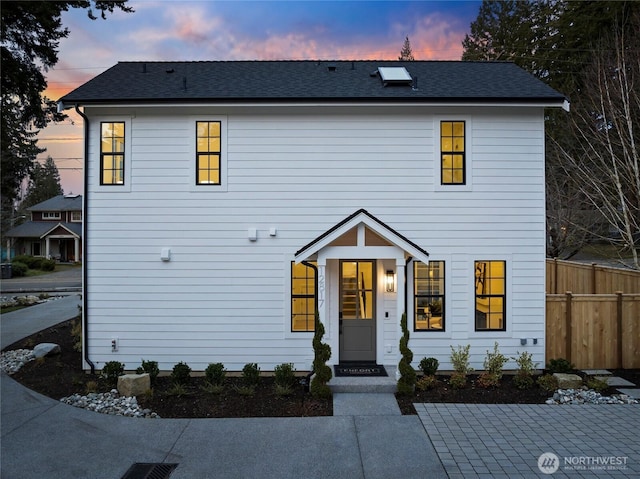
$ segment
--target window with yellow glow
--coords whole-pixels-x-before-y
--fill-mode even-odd
[[[414,305],[415,331],[445,331],[445,284],[444,261],[431,261],[427,264],[419,262],[414,262]]]
[[[475,261],[475,327],[476,331],[486,331],[505,330],[506,326],[505,318],[506,316],[506,263],[503,261]]]
[[[465,185],[465,121],[442,121],[440,130],[441,172],[441,183],[444,185]]]
[[[291,265],[291,330],[294,332],[313,332],[315,327],[315,314],[317,309],[316,292],[316,269],[305,264],[292,262]],[[308,262],[315,266],[316,262]]]
[[[221,123],[218,121],[198,121],[196,124],[196,184],[201,185],[220,185],[221,181]]]
[[[103,122],[101,125],[101,176],[100,183],[103,185],[124,185],[125,149],[125,122]]]

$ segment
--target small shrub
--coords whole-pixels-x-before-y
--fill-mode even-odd
[[[243,385],[237,385],[235,386],[234,387],[236,392],[241,395],[244,396],[253,396],[255,393],[255,386]]]
[[[74,351],[78,352],[82,352],[82,321],[78,318],[72,323],[71,334],[73,338],[73,347]]]
[[[421,378],[417,380],[416,387],[418,390],[423,391],[429,390],[434,388],[438,381],[435,375],[426,375]]]
[[[274,393],[278,396],[289,396],[293,394],[294,390],[292,386],[289,385],[277,384],[277,382],[274,386]]]
[[[398,368],[401,376],[397,383],[397,392],[401,395],[410,395],[414,393],[416,384],[416,373],[411,363],[413,359],[413,353],[408,345],[409,343],[410,334],[407,325],[407,319],[406,314],[403,314],[401,320],[402,337],[400,338],[399,347],[402,356],[399,363]]]
[[[26,263],[29,268],[35,270],[42,269],[42,265],[43,261],[48,261],[43,258],[39,257],[32,257],[32,259],[27,263]]]
[[[533,386],[534,382],[533,376],[531,374],[527,374],[520,371],[519,370],[513,378],[513,382],[518,389],[529,389]]]
[[[141,374],[145,373],[149,374],[151,384],[153,384],[160,372],[157,361],[147,361],[143,359],[141,366],[137,368],[136,373]]]
[[[124,370],[125,366],[123,363],[116,361],[110,361],[106,362],[102,369],[102,376],[106,378],[112,386],[116,386],[117,384],[118,377],[124,374]]]
[[[538,377],[536,382],[540,388],[548,392],[554,392],[558,387],[558,382],[556,378],[550,374],[545,374]]]
[[[548,364],[546,366],[547,371],[552,374],[555,373],[569,373],[573,371],[575,367],[571,362],[566,359],[562,358],[558,358],[556,359],[550,359]]]
[[[456,350],[450,345],[451,351],[451,361],[456,372],[461,373],[465,375],[474,370],[469,366],[470,346],[469,344],[464,347],[458,345],[458,349]]]
[[[260,370],[257,363],[248,363],[243,367],[242,374],[242,378],[245,385],[249,387],[254,388],[258,385],[260,377]]]
[[[12,264],[12,276],[15,277],[21,277],[25,276],[28,270],[29,269],[27,265],[18,261],[13,261]]]
[[[419,367],[425,376],[431,376],[435,375],[437,371],[439,366],[439,362],[437,359],[432,357],[428,358],[424,357],[419,363]]]
[[[521,372],[532,375],[534,371],[538,364],[539,363],[533,363],[532,358],[532,354],[525,351],[521,353],[518,353],[518,357],[512,358],[518,366],[518,371]]]
[[[226,378],[226,370],[223,363],[210,363],[205,370],[205,376],[206,382],[214,386],[222,386]]]
[[[184,384],[174,382],[172,385],[166,392],[167,395],[170,396],[180,397],[187,394],[187,391]]]
[[[603,379],[596,377],[589,377],[586,382],[586,386],[590,389],[592,389],[600,393],[607,389],[609,386],[607,381]]]
[[[539,363],[533,363],[531,353],[525,351],[521,353],[518,353],[518,357],[513,358],[518,366],[517,372],[513,379],[513,381],[517,388],[522,389],[529,389],[534,385],[533,373],[538,364]]]
[[[465,387],[467,382],[467,377],[465,373],[459,372],[453,372],[449,380],[449,383],[452,388],[457,389],[461,389]]]
[[[478,387],[485,388],[497,387],[500,383],[500,377],[495,373],[485,371],[479,375],[478,380],[477,378],[476,384]]]
[[[311,395],[316,398],[330,398],[332,394],[328,384],[333,376],[332,369],[325,363],[331,358],[331,348],[328,344],[321,342],[325,333],[325,329],[319,317],[319,314],[316,310],[315,317],[315,325],[314,336],[312,342],[312,346],[314,351],[313,370],[314,375],[311,380],[310,389]]]
[[[224,390],[224,384],[213,384],[205,380],[205,384],[200,388],[204,391],[210,394],[214,394],[217,395],[221,394]]]
[[[43,271],[54,271],[56,266],[56,262],[54,260],[48,259],[42,259],[39,265],[39,269]]]
[[[36,257],[28,255],[18,255],[11,260],[12,264],[17,263],[15,262],[21,263],[27,266],[27,269],[38,269],[39,264],[42,259],[41,257]]]
[[[90,393],[94,393],[98,391],[98,385],[96,381],[88,381],[85,386],[85,391],[87,394]]]
[[[498,351],[498,344],[499,343],[495,342],[493,352],[487,350],[487,354],[483,364],[485,370],[489,376],[488,380],[491,382],[495,381],[499,382],[502,377],[503,373],[503,369],[504,365],[508,362],[508,358]]]
[[[189,383],[190,379],[191,368],[187,364],[183,362],[178,362],[173,368],[171,375],[171,380],[174,385],[179,385],[184,386]]]
[[[275,382],[276,386],[280,386],[284,388],[288,388],[292,389],[296,382],[296,378],[295,373],[293,368],[293,364],[289,363],[284,363],[280,365],[278,365],[274,368]]]

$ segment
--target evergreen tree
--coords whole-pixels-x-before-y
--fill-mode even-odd
[[[64,193],[60,183],[60,175],[55,163],[51,157],[48,157],[43,165],[36,163],[31,171],[29,184],[25,198],[19,207],[24,209],[56,196]]]
[[[413,55],[411,46],[410,41],[408,36],[406,36],[405,39],[403,46],[401,50],[400,55],[397,60],[406,61],[414,61],[415,59]]]

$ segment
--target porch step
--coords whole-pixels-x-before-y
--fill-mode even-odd
[[[385,366],[388,376],[366,377],[338,377],[334,376],[330,381],[328,385],[333,393],[395,393],[397,383],[395,377],[395,371],[396,367],[393,365],[389,366]]]

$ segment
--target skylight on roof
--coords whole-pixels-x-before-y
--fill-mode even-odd
[[[378,67],[378,71],[380,76],[382,80],[385,85],[390,84],[403,84],[410,85],[412,82],[412,78],[408,71],[407,71],[405,67]]]

